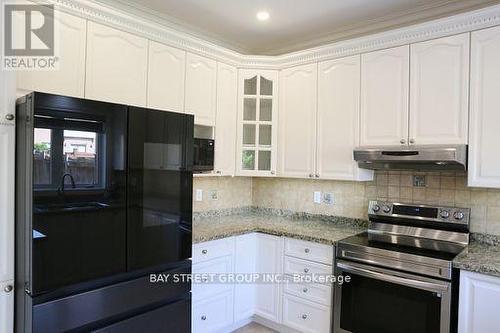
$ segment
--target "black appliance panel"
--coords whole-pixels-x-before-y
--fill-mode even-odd
[[[214,168],[214,157],[215,141],[211,139],[207,139],[195,138],[194,141],[194,155],[193,170],[198,172],[207,171],[212,171]]]
[[[127,215],[127,266],[129,271],[173,263],[189,258],[191,254],[192,184],[192,157],[194,116],[161,111],[156,111],[130,107],[129,112],[128,196]]]

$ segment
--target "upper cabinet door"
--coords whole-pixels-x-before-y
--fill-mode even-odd
[[[217,84],[217,106],[215,136],[215,164],[214,168],[216,173],[222,175],[234,175],[235,171],[236,143],[237,112],[238,108],[237,101],[238,73],[236,68],[222,63],[218,63]]]
[[[282,111],[279,118],[279,174],[282,176],[293,177],[315,177],[316,120],[317,98],[317,63],[285,69],[281,73],[280,103]]]
[[[385,145],[406,144],[408,136],[408,96],[409,74],[409,45],[382,50],[361,55],[361,122],[360,145]]]
[[[410,96],[410,123],[409,144],[466,144],[468,132],[468,100],[469,78],[469,33],[427,41],[411,45]]]
[[[216,102],[216,88],[217,66],[216,61],[193,54],[187,52],[186,67],[186,75],[185,112],[195,115],[195,124],[209,126],[215,126]]]
[[[185,64],[186,52],[175,48],[173,48],[150,40],[149,49],[148,80],[148,89],[147,106],[150,108],[178,112],[184,112],[184,94],[185,72]]]
[[[140,106],[146,106],[146,98],[148,50],[148,40],[131,34],[89,21],[87,33],[87,60],[85,94],[86,98]]]
[[[500,104],[500,26],[472,33],[471,56],[471,82],[470,89],[471,99],[469,145],[468,176],[469,186],[500,187],[500,158],[498,147],[500,139],[500,112],[499,108]]]
[[[372,171],[358,168],[356,163],[353,159],[353,149],[359,144],[360,80],[360,55],[348,57],[319,63],[318,72],[318,90],[317,153],[317,174],[323,179],[357,180],[372,179],[373,175]]]
[[[55,23],[58,30],[58,37],[55,42],[58,43],[58,69],[46,71],[19,71],[17,77],[17,88],[26,90],[36,91],[78,97],[84,97],[85,67],[86,35],[86,20],[58,11],[55,17]]]

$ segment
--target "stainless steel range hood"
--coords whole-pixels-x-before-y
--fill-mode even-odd
[[[382,170],[428,170],[433,171],[445,170],[467,171],[467,145],[423,145],[421,146],[398,146],[376,147],[359,147],[354,150],[354,160],[358,162],[359,167],[367,169]]]

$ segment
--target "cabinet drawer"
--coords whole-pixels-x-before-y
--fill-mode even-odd
[[[319,275],[328,275],[332,274],[332,267],[327,265],[322,264],[304,260],[292,257],[285,256],[284,263],[284,273],[292,275],[306,275],[310,274]]]
[[[195,264],[223,256],[230,255],[234,252],[234,237],[230,237],[217,240],[211,241],[195,244],[193,245],[192,258],[193,264]]]
[[[227,326],[232,325],[233,321],[233,296],[232,292],[226,292],[210,298],[206,300],[194,303],[192,311],[192,325],[193,333],[206,333],[215,332]]]
[[[285,254],[291,256],[313,261],[329,265],[333,265],[333,253],[334,251],[332,246],[305,241],[287,238],[285,241]]]
[[[326,306],[321,305],[306,301],[296,297],[285,294],[283,298],[283,324],[298,331],[306,333],[326,333],[330,332],[331,324],[330,326],[331,308]]]
[[[192,270],[193,274],[226,274],[232,272],[233,260],[232,254],[230,255],[199,263],[192,266]],[[230,283],[215,283],[193,280],[192,285],[192,297],[194,302],[202,299],[208,296],[231,290],[232,286]],[[201,280],[205,278],[204,276],[200,276]],[[211,279],[208,275],[206,278]]]
[[[295,296],[300,297],[307,300],[316,302],[327,306],[331,306],[332,290],[330,285],[321,284],[315,283],[295,283],[292,281],[287,281],[284,287],[285,293]]]

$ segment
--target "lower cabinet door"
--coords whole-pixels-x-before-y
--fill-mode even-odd
[[[192,333],[206,333],[215,332],[223,328],[233,324],[233,295],[232,290],[215,296],[212,296],[204,300],[194,303],[192,311]]]
[[[197,302],[200,300],[208,298],[210,295],[219,294],[225,291],[230,291],[233,286],[229,283],[217,283],[210,281],[210,275],[228,274],[232,272],[233,261],[232,256],[225,256],[219,258],[193,265],[192,270],[193,274],[200,274],[200,278],[192,281],[192,294],[193,302]]]
[[[307,301],[300,298],[288,295],[285,294],[283,298],[283,324],[289,327],[304,333],[326,333],[330,332],[331,326],[330,322],[331,314],[331,308],[326,306]]]
[[[284,292],[288,294],[300,297],[304,299],[322,304],[326,306],[331,306],[331,302],[332,290],[330,285],[315,283],[297,283],[291,280],[289,282],[288,279],[284,287]]]
[[[13,332],[14,306],[14,290],[10,288],[14,285],[14,281],[1,282],[0,285],[0,332],[4,332],[8,333]]]

